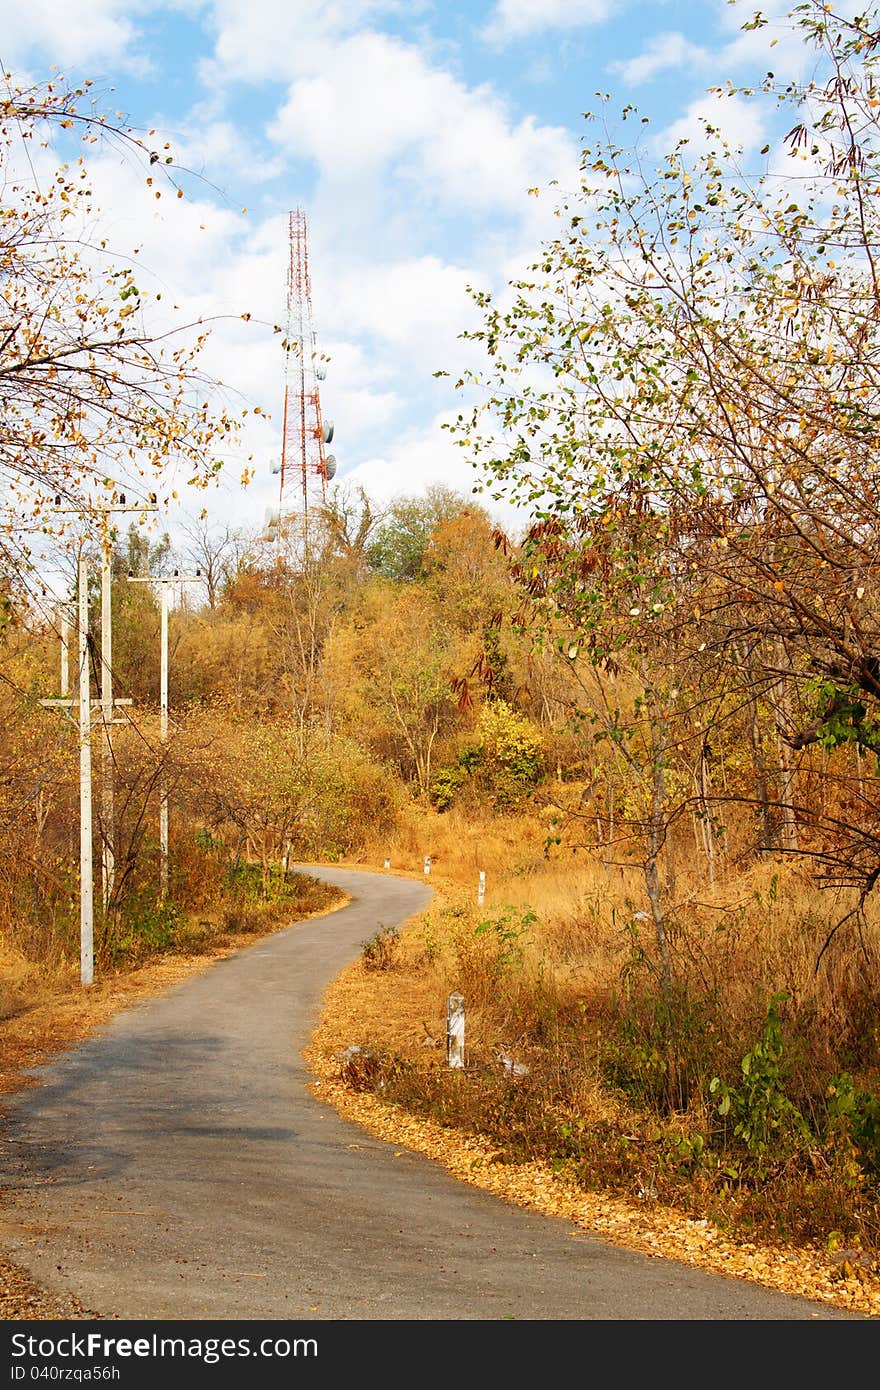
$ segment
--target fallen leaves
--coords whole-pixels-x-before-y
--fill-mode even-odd
[[[97,1315],[86,1309],[72,1296],[56,1297],[40,1287],[18,1267],[5,1261],[0,1261],[0,1317],[4,1320],[20,1319],[29,1320],[91,1320]]]
[[[342,1043],[327,1009],[303,1055],[315,1079],[309,1089],[319,1099],[378,1138],[433,1158],[459,1179],[513,1203],[549,1215],[562,1217],[606,1241],[650,1256],[669,1259],[873,1317],[880,1317],[880,1270],[852,1259],[830,1257],[822,1248],[766,1245],[733,1240],[706,1221],[651,1201],[639,1204],[610,1194],[586,1192],[540,1163],[514,1164],[503,1162],[497,1148],[489,1141],[448,1128],[388,1105],[373,1093],[353,1091],[340,1080],[337,1056]]]

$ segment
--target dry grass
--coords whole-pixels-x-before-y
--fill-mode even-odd
[[[401,949],[399,969],[410,972],[414,991],[441,994],[448,988],[461,988],[461,943],[480,921],[496,919],[513,907],[538,919],[520,940],[525,962],[564,993],[588,992],[594,996],[620,987],[621,976],[637,957],[654,955],[655,935],[639,865],[604,864],[564,849],[541,853],[546,827],[538,815],[473,818],[454,809],[442,815],[419,808],[402,821],[393,838],[368,846],[351,864],[379,869],[388,855],[393,871],[420,877],[428,854],[436,897],[423,921],[409,931]],[[670,945],[679,979],[708,996],[723,997],[725,1010],[732,1018],[751,1018],[772,993],[784,990],[832,1035],[847,1026],[846,1009],[872,979],[880,962],[880,914],[875,910],[860,934],[851,926],[836,937],[817,971],[817,958],[833,926],[854,905],[845,893],[819,893],[804,872],[785,859],[751,864],[710,888],[701,869],[682,854],[666,909]],[[477,906],[479,870],[486,873],[486,901]],[[401,1033],[413,1030],[406,1020]]]
[[[388,853],[394,870],[420,876],[426,854],[431,856],[431,884],[444,891],[428,914],[434,919],[442,906],[462,911],[470,924],[504,913],[510,906],[535,913],[538,921],[524,943],[526,958],[541,966],[561,988],[599,992],[620,986],[621,971],[638,953],[652,954],[656,943],[640,865],[603,864],[585,855],[553,847],[548,858],[541,850],[547,827],[538,815],[474,818],[453,810],[443,815],[419,810],[406,819],[390,844],[370,846],[357,862],[379,868]],[[833,941],[817,970],[817,958],[834,926],[854,905],[854,894],[818,891],[803,869],[783,858],[738,867],[712,888],[685,845],[678,855],[673,892],[666,901],[668,935],[679,978],[706,994],[724,995],[726,1011],[733,1017],[751,1017],[759,1001],[781,990],[814,1015],[817,1024],[836,1036],[851,1023],[847,1009],[870,985],[880,963],[880,911],[872,905],[862,930],[850,923]],[[480,868],[486,872],[486,902],[477,910],[477,887]]]
[[[304,1055],[316,1079],[312,1089],[317,1097],[383,1140],[424,1154],[445,1166],[456,1178],[542,1214],[566,1217],[606,1241],[652,1256],[666,1258],[842,1308],[872,1318],[880,1318],[880,1274],[854,1249],[840,1249],[833,1256],[819,1246],[739,1239],[719,1231],[712,1223],[651,1199],[631,1200],[608,1191],[585,1192],[565,1175],[540,1162],[511,1163],[490,1138],[443,1124],[385,1101],[372,1092],[353,1088],[340,1078],[340,1053],[353,1042],[400,1043],[422,1050],[421,1014],[436,1010],[436,1002],[406,969],[378,976],[356,961],[327,989],[320,1022]],[[620,1119],[620,1105],[597,1087],[580,1098],[593,1123]],[[396,1027],[386,1013],[392,998],[401,1004]],[[413,919],[404,939],[411,941],[418,930],[419,919]],[[425,1069],[440,1065],[431,1048]]]
[[[834,925],[852,906],[845,897],[822,894],[787,860],[746,865],[710,887],[692,853],[681,853],[665,905],[676,992],[673,1044],[660,1014],[655,931],[638,866],[603,864],[556,847],[545,857],[540,816],[479,820],[455,812],[413,815],[390,845],[372,845],[359,862],[378,869],[387,853],[395,870],[420,875],[428,853],[435,896],[428,911],[409,926],[385,972],[352,966],[329,993],[316,1066],[338,1088],[332,1049],[357,1044],[378,1058],[372,1077],[351,1075],[357,1097],[386,1107],[382,1125],[442,1123],[446,1145],[484,1143],[517,1167],[536,1161],[627,1202],[643,1190],[688,1221],[701,1221],[743,1243],[760,1239],[790,1242],[833,1280],[844,1263],[840,1250],[858,1250],[858,1280],[874,1279],[880,1242],[880,1204],[860,1167],[859,1150],[831,1145],[822,1096],[830,1078],[846,1069],[873,1096],[880,1092],[880,923],[876,916],[836,937],[817,971],[817,959]],[[741,1058],[761,1037],[771,996],[786,994],[785,1090],[817,1127],[817,1150],[798,1163],[746,1154],[723,1157],[734,1142],[707,1091],[713,1073],[737,1083]],[[465,994],[467,1006],[467,1081],[452,1086],[440,1046],[445,1032],[445,999],[453,989]],[[503,1072],[502,1053],[530,1069],[527,1080],[513,1083]],[[479,868],[488,874],[485,903],[476,903]],[[708,1148],[705,1163],[688,1148],[695,1137]]]

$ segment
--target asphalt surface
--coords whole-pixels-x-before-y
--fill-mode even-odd
[[[396,924],[422,908],[431,896],[426,883],[349,870],[307,869],[352,894],[348,907],[266,937],[171,991],[116,1016],[100,1033],[38,1072],[42,1085],[9,1098],[0,1155],[0,1188],[5,1192],[1,1236],[11,1257],[52,1290],[74,1295],[100,1316],[133,1319],[646,1320],[744,1320],[847,1319],[841,1310],[605,1244],[565,1220],[531,1213],[453,1179],[439,1164],[372,1138],[309,1095],[301,1052],[317,1016],[322,990],[379,926]]]

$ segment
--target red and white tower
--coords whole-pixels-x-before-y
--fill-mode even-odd
[[[306,517],[310,509],[324,501],[327,483],[335,473],[336,460],[325,451],[333,436],[333,424],[322,419],[319,385],[325,374],[317,354],[313,316],[308,254],[306,215],[302,209],[296,209],[289,214],[289,255],[282,450],[280,472],[280,515],[301,510]]]

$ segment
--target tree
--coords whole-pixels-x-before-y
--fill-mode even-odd
[[[212,527],[207,517],[203,515],[184,525],[182,531],[185,538],[184,553],[193,569],[203,576],[208,607],[213,610],[217,607],[223,588],[232,582],[240,567],[243,553],[246,547],[246,538],[241,530],[225,525]]]
[[[0,101],[0,172],[5,183],[0,228],[0,472],[5,491],[2,534],[20,537],[31,529],[58,530],[46,508],[58,497],[66,508],[92,516],[128,485],[140,492],[161,478],[172,459],[185,470],[191,484],[205,486],[221,467],[216,448],[226,442],[235,425],[225,412],[212,413],[209,403],[211,384],[197,365],[206,337],[205,325],[177,323],[151,329],[159,320],[154,299],[141,292],[132,266],[113,264],[102,241],[90,243],[88,229],[96,216],[88,171],[81,154],[48,179],[15,170],[21,145],[48,143],[49,133],[78,129],[85,144],[113,138],[148,166],[147,181],[152,185],[173,156],[152,150],[131,133],[83,109],[85,89],[70,91],[52,83],[18,91]],[[14,571],[22,553],[6,542],[6,563]]]
[[[340,556],[357,567],[361,566],[365,560],[369,539],[380,518],[375,504],[360,485],[353,488],[336,485],[327,496],[320,511],[327,533],[332,536],[335,549]]]
[[[404,777],[413,782],[420,794],[427,795],[431,786],[435,752],[439,739],[453,724],[456,708],[452,687],[453,640],[422,587],[399,587],[373,579],[343,628],[341,624],[326,647],[326,680],[336,687],[336,727],[357,727],[376,755],[395,764]]]
[[[460,708],[470,709],[478,692],[489,698],[513,698],[524,681],[524,663],[514,666],[514,657],[521,654],[522,642],[513,641],[511,619],[519,600],[505,557],[495,548],[492,522],[482,507],[468,507],[436,528],[425,551],[423,565],[430,594],[448,627],[459,634],[459,668],[454,680]]]
[[[819,60],[815,79],[777,91],[773,77],[746,99],[795,105],[798,120],[782,142],[790,164],[748,177],[716,128],[702,154],[681,143],[652,171],[640,149],[599,138],[582,152],[582,193],[559,210],[568,222],[503,309],[479,293],[491,379],[487,401],[455,427],[496,491],[530,501],[538,519],[523,548],[522,570],[568,627],[568,634],[605,671],[628,655],[660,652],[675,635],[677,662],[697,674],[709,659],[726,684],[729,711],[745,705],[772,711],[780,733],[779,796],[811,833],[808,847],[831,878],[869,892],[880,875],[880,809],[875,787],[854,816],[844,771],[826,808],[800,798],[787,750],[852,745],[873,756],[880,752],[880,607],[876,542],[880,511],[874,468],[880,425],[880,233],[877,57],[880,37],[876,6],[852,19],[811,0],[792,14]]]
[[[437,484],[428,488],[423,495],[402,496],[392,503],[367,550],[368,563],[375,572],[391,579],[414,580],[424,577],[426,556],[431,538],[439,527],[461,513],[469,505],[464,497],[443,485]]]

